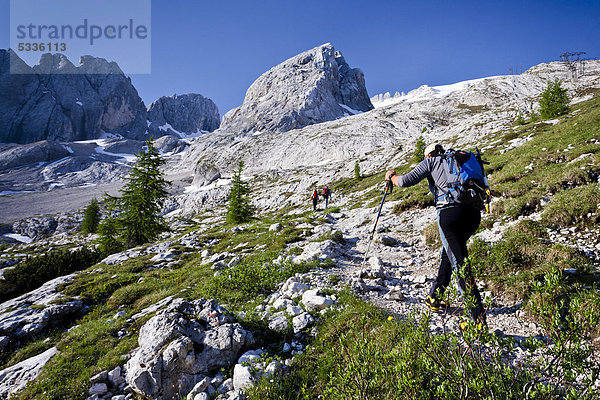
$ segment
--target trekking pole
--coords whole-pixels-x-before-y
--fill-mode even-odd
[[[379,208],[374,226],[372,231],[370,237],[367,249],[363,258],[363,262],[361,265],[361,270],[364,265],[367,259],[367,257],[370,247],[372,241],[374,237],[374,235],[376,231],[376,227],[380,216],[385,199],[387,195],[388,194],[392,192],[393,184],[391,180],[390,180],[386,182],[386,185],[384,191],[384,195]]]

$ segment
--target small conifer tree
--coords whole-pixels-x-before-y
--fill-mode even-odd
[[[361,178],[360,172],[360,168],[358,160],[355,162],[354,171],[354,175],[357,180]]]
[[[146,143],[146,150],[136,154],[136,163],[133,167],[125,185],[121,190],[122,196],[119,202],[122,212],[119,216],[120,222],[124,229],[125,243],[130,247],[149,242],[168,229],[159,214],[165,199],[168,195],[166,188],[170,183],[164,179],[164,174],[158,169],[165,162],[154,147],[151,138]]]
[[[238,165],[238,169],[233,173],[232,180],[232,186],[228,197],[229,203],[228,210],[226,218],[229,223],[240,223],[249,221],[254,212],[254,208],[250,203],[248,195],[250,191],[248,184],[241,179],[241,174],[244,164],[241,160]]]
[[[544,119],[554,118],[569,112],[569,98],[567,94],[567,89],[563,89],[561,86],[561,81],[557,79],[556,81],[550,82],[544,91],[539,102],[540,108],[540,116]]]
[[[96,233],[99,224],[100,216],[100,211],[98,203],[96,198],[93,198],[90,203],[86,208],[84,212],[84,217],[82,223],[81,230],[85,233]]]
[[[421,162],[424,158],[424,152],[426,145],[426,144],[422,135],[417,139],[416,144],[416,146],[415,151],[413,157],[413,163],[417,163]]]
[[[111,209],[116,215],[113,219],[107,220],[105,224],[101,225],[101,242],[106,241],[106,248],[110,247],[110,238],[121,241],[127,248],[153,241],[160,234],[168,229],[159,213],[168,194],[166,188],[171,183],[164,179],[164,174],[159,168],[165,162],[154,147],[151,137],[146,143],[146,149],[135,155],[137,160],[126,180],[126,184],[120,191],[121,197],[108,196],[107,201]]]

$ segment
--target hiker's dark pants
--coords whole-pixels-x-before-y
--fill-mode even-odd
[[[328,196],[323,197],[325,198],[325,206],[326,210],[328,208],[328,204],[329,198]]]
[[[438,209],[438,224],[442,245],[438,275],[430,291],[430,297],[440,297],[444,293],[450,282],[453,271],[458,271],[463,264],[468,255],[467,250],[467,241],[476,232],[481,220],[480,210],[474,207],[459,205],[454,205]],[[475,322],[484,312],[481,296],[473,278],[471,268],[467,266],[465,277],[458,280],[459,290],[464,299],[465,293],[473,297],[474,306],[470,311]]]
[[[317,198],[313,198],[313,211],[316,211],[317,203],[318,199]]]

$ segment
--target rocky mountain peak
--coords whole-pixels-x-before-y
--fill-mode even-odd
[[[128,138],[143,139],[146,135],[146,111],[143,103],[128,77],[124,75],[116,63],[89,56],[82,57],[77,68],[62,54],[43,54],[38,64],[31,68],[11,50],[2,50],[0,61],[0,88],[3,95],[0,99],[0,142],[9,143],[30,143],[43,140],[76,141],[98,138],[104,131]]]
[[[365,87],[364,75],[360,69],[350,67],[340,52],[335,50],[331,44],[327,43],[297,55],[272,68],[257,79],[247,91],[243,105],[225,114],[221,128],[234,133],[241,133],[265,131],[283,132],[373,109]]]
[[[116,62],[108,62],[106,59],[89,55],[85,55],[79,58],[79,64],[78,68],[80,69],[82,73],[89,74],[119,74],[123,75],[123,72]]]
[[[218,128],[220,124],[220,117],[218,109],[215,103],[210,99],[199,94],[192,93],[188,94],[180,95],[175,94],[169,97],[161,97],[148,106],[148,131],[156,137],[168,134],[182,136],[195,136],[202,132],[211,132]]]
[[[77,73],[76,67],[69,61],[65,55],[57,53],[58,54],[44,53],[41,57],[37,65],[33,67],[34,72],[41,74],[72,74]]]

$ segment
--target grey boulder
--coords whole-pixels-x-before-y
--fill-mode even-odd
[[[49,236],[55,232],[58,226],[58,221],[52,217],[41,217],[39,218],[33,218],[26,220],[21,220],[13,224],[12,228],[13,232],[29,237],[35,240],[38,239]]]
[[[190,145],[178,137],[171,135],[165,135],[154,141],[155,148],[160,151],[164,153],[171,153],[175,154],[183,151]]]
[[[221,178],[221,174],[219,170],[212,164],[203,162],[199,162],[196,166],[194,170],[194,176],[192,184],[196,186],[200,187],[208,185],[217,180]]]
[[[133,390],[144,397],[154,399],[172,398],[180,393],[188,393],[209,374],[214,374],[221,368],[231,366],[236,360],[240,351],[254,342],[250,332],[245,330],[237,323],[233,323],[231,317],[213,300],[201,299],[189,302],[176,298],[166,309],[161,311],[142,326],[138,339],[139,347],[128,362],[125,368],[127,372],[126,380]]]
[[[42,369],[53,356],[60,352],[54,347],[52,347],[44,352],[0,371],[0,398],[4,399],[9,397],[19,391],[25,388],[29,382],[34,381],[38,376]]]

